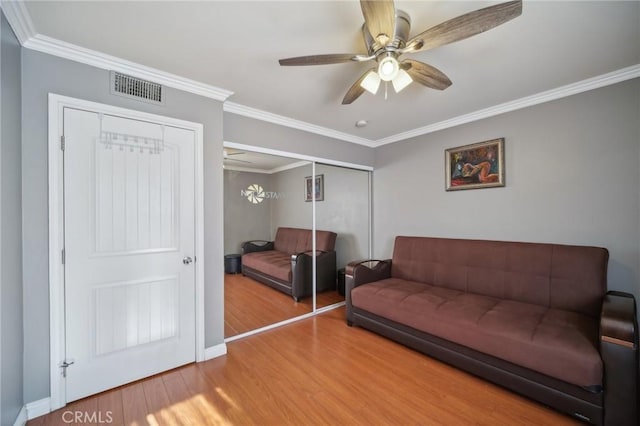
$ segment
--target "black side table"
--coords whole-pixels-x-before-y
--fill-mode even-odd
[[[225,273],[232,274],[237,274],[242,272],[241,261],[241,254],[229,254],[224,256],[224,265]]]
[[[342,268],[337,271],[337,291],[341,296],[345,296],[345,268]]]

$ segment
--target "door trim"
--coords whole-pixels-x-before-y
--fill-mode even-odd
[[[64,300],[64,289],[65,281],[62,254],[64,239],[63,168],[63,157],[61,147],[61,137],[63,133],[63,109],[67,107],[101,113],[111,114],[130,119],[144,120],[194,131],[195,137],[195,181],[194,185],[195,203],[195,304],[196,308],[195,323],[196,342],[195,357],[197,362],[205,360],[204,305],[204,204],[203,125],[201,124],[104,104],[49,93],[48,106],[48,140],[49,254],[50,357],[50,373],[51,411],[66,406],[66,396],[65,379],[61,376],[59,365],[65,355]]]

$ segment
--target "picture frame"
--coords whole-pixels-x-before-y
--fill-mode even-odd
[[[445,187],[446,191],[500,187],[505,187],[504,144],[504,137],[445,150],[445,176],[446,180]]]
[[[320,174],[315,176],[315,183],[313,183],[313,177],[309,176],[305,177],[305,202],[311,202],[313,198],[313,194],[315,194],[315,201],[324,201],[324,175]]]

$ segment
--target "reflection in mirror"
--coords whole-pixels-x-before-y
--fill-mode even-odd
[[[305,229],[311,234],[312,225],[311,204],[304,202],[301,178],[312,174],[311,163],[289,158],[228,148],[224,148],[224,185],[225,315],[225,338],[233,336],[312,312],[311,288],[303,290],[305,283],[300,283],[298,265],[292,268],[292,256],[306,247],[298,247],[299,235]],[[306,258],[297,261],[304,266]],[[295,230],[286,228],[300,228]]]
[[[316,308],[322,308],[344,300],[344,268],[350,261],[365,259],[369,257],[370,216],[369,175],[368,171],[359,170],[316,163],[315,170],[316,174],[317,192],[316,211],[317,247],[319,251],[317,275],[318,282]],[[320,258],[326,254],[319,252],[327,249],[321,245],[325,242],[321,231],[330,231],[337,235],[335,242],[335,267],[337,282],[333,288],[322,287],[320,283],[329,272],[321,270]]]

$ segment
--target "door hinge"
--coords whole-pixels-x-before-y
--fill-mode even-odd
[[[64,266],[65,262],[65,249],[62,249],[61,254],[61,262]]]
[[[61,370],[62,368],[62,376],[66,378],[67,376],[67,368],[73,364],[74,364],[74,360],[64,360],[60,365]]]
[[[65,149],[65,137],[63,134],[61,137],[61,144],[60,146],[62,151],[66,150]]]

